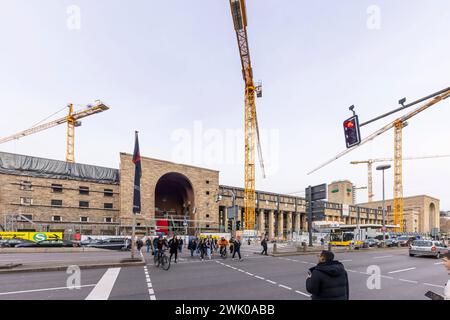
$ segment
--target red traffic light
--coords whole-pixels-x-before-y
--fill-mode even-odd
[[[354,122],[352,121],[345,121],[344,123],[344,127],[349,128],[354,128],[355,126]]]

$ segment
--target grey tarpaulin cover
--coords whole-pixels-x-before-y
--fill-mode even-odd
[[[119,170],[115,169],[75,163],[70,163],[63,161],[53,160],[28,156],[8,153],[0,152],[0,173],[36,177],[74,180],[89,181],[103,183],[119,183]]]

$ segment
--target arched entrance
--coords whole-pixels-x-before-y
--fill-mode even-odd
[[[160,231],[166,233],[189,234],[189,225],[185,225],[184,220],[192,220],[193,216],[193,211],[195,203],[194,191],[191,183],[187,177],[179,173],[172,172],[164,175],[158,180],[155,189],[155,216],[157,228]]]
[[[434,203],[430,203],[429,208],[429,227],[430,231],[436,224],[436,207]]]

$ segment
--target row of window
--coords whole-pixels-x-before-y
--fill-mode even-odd
[[[33,187],[32,182],[28,181],[22,181],[20,185],[20,189],[23,190],[28,191],[32,191]],[[64,188],[62,184],[51,184],[51,188],[53,193],[63,193]],[[78,190],[80,195],[89,195],[90,193],[90,188],[85,186],[80,186]],[[104,189],[103,192],[105,197],[113,197],[114,195],[114,190],[112,189]]]
[[[20,203],[23,205],[33,205],[33,199],[29,197],[21,197],[20,199]],[[62,200],[58,200],[54,199],[56,200],[51,200],[51,206],[56,207],[61,207],[63,206],[63,202]],[[90,205],[89,201],[79,201],[79,208],[88,208],[91,206]],[[113,209],[113,203],[104,203],[104,209]]]
[[[54,215],[56,216],[52,216],[52,221],[55,222],[62,222],[62,217],[60,216]],[[80,218],[80,222],[90,222],[90,221],[89,217],[85,216],[81,216]],[[113,218],[111,217],[104,217],[103,221],[106,223],[113,223]]]

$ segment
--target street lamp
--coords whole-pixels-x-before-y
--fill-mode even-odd
[[[383,191],[383,199],[382,203],[383,209],[382,213],[383,225],[383,246],[384,248],[386,237],[386,233],[385,214],[385,170],[386,170],[392,167],[388,164],[384,165],[381,165],[376,167],[376,170],[382,171],[382,175]]]

